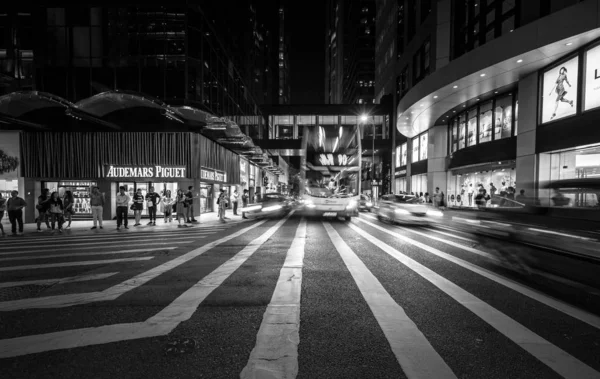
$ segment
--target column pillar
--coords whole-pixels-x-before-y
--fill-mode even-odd
[[[517,195],[521,190],[525,190],[525,196],[537,196],[538,169],[538,160],[535,149],[536,141],[537,119],[538,73],[536,72],[520,80],[518,86],[519,111],[518,118],[517,150],[516,165],[516,187]]]
[[[448,141],[448,126],[444,124],[431,127],[428,132],[428,170],[427,191],[431,196],[435,192],[435,188],[439,187],[441,192],[447,195],[447,169],[446,164]]]

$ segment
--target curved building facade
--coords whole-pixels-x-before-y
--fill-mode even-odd
[[[451,205],[474,206],[471,195],[481,185],[489,192],[499,193],[502,187],[525,191],[526,196],[538,196],[543,205],[551,205],[550,194],[542,189],[547,182],[562,179],[593,177],[600,174],[600,134],[593,126],[600,118],[600,0],[570,1],[507,1],[422,1],[423,6],[416,6],[411,2],[397,1],[395,6],[388,0],[381,5],[390,9],[381,15],[395,14],[395,23],[383,18],[380,22],[395,25],[395,30],[380,29],[378,50],[392,49],[396,60],[394,70],[380,62],[383,74],[376,79],[376,93],[387,93],[395,80],[396,131],[409,138],[406,144],[394,147],[395,191],[433,193],[437,187],[446,194]],[[598,206],[583,199],[574,198],[570,205],[580,207]]]

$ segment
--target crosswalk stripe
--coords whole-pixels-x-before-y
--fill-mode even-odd
[[[171,240],[168,242],[138,241],[119,242],[107,243],[93,243],[79,244],[79,246],[88,246],[86,247],[72,247],[75,245],[67,245],[70,247],[56,246],[41,246],[37,248],[23,249],[19,249],[15,252],[4,252],[0,253],[0,256],[39,253],[45,251],[53,251],[57,250],[64,251],[76,250],[76,251],[102,248],[123,247],[131,246],[132,247],[151,246],[164,245],[187,244],[198,240],[204,238],[204,237],[187,238],[189,239],[181,239]]]
[[[71,277],[63,278],[42,279],[38,280],[21,281],[9,282],[0,282],[0,288],[5,288],[21,286],[30,285],[49,285],[69,283],[86,281],[95,280],[100,280],[105,279],[114,275],[118,274],[118,272],[114,272],[110,273],[104,273],[88,275],[83,275]]]
[[[433,232],[457,239],[458,239],[472,243],[477,243],[477,241],[472,239],[445,232],[435,229],[435,225],[434,227],[427,229],[427,231],[433,231]]]
[[[17,248],[23,248],[38,247],[42,244],[45,246],[49,246],[60,245],[61,243],[65,244],[74,245],[74,243],[90,243],[94,242],[101,243],[109,241],[123,241],[128,242],[132,240],[143,240],[149,238],[167,238],[171,239],[178,238],[190,238],[194,236],[202,235],[206,236],[215,232],[206,231],[208,232],[190,233],[148,234],[144,235],[128,234],[126,235],[112,234],[102,238],[95,237],[83,238],[58,237],[38,242],[32,242],[28,241],[24,243],[6,244],[0,245],[0,250],[5,250]]]
[[[186,291],[156,315],[143,322],[111,325],[78,329],[0,340],[0,358],[5,358],[56,350],[72,348],[167,335],[182,322],[189,319],[209,294],[220,285],[236,270],[287,221],[293,212],[291,213],[249,244],[237,254]],[[267,221],[263,220],[222,239],[222,242],[216,241],[212,243],[213,247],[234,237],[254,228]]]
[[[146,252],[160,251],[169,250],[173,250],[177,247],[166,247],[164,248],[158,248],[138,249],[115,251],[96,252],[86,253],[73,253],[67,254],[47,255],[29,256],[31,255],[17,257],[5,258],[0,259],[0,262],[9,261],[31,260],[34,259],[50,259],[54,258],[75,257],[99,255],[124,254]]]
[[[291,246],[288,251],[270,302],[264,314],[262,323],[258,332],[256,344],[252,351],[248,362],[242,371],[240,378],[245,379],[262,378],[268,373],[268,377],[295,378],[298,372],[298,353],[302,272],[307,225],[306,221],[302,219],[297,230]]]
[[[397,304],[377,279],[328,222],[322,222],[330,238],[356,283],[362,295],[366,301],[390,344],[392,350],[404,372],[409,379],[418,378],[457,378],[454,373],[432,346],[416,325],[406,314],[403,308]]]
[[[483,301],[450,281],[398,251],[360,228],[354,224],[348,224],[354,231],[434,285],[515,343],[562,376],[568,379],[587,379],[598,378],[600,374],[587,365],[533,332]],[[404,236],[398,235],[407,242],[427,251],[432,248]]]
[[[107,260],[87,261],[56,263],[49,264],[31,265],[0,267],[0,272],[12,271],[34,269],[43,269],[61,267],[80,266],[93,265],[108,264],[124,262],[138,261],[142,261],[149,260],[153,258],[152,256],[148,257],[137,257],[131,258],[113,259]]]
[[[575,307],[556,299],[509,279],[501,276],[488,270],[444,252],[429,246],[425,245],[422,248],[431,253],[472,271],[489,279],[514,290],[519,293],[548,306],[558,310],[570,316],[586,323],[596,328],[600,329],[600,317]],[[369,225],[390,235],[402,239],[407,239],[403,235],[388,230],[380,226],[368,222],[364,222]]]
[[[219,245],[243,234],[263,224],[267,220],[262,220],[238,231],[189,252],[140,274],[123,282],[102,291],[97,292],[79,293],[8,301],[0,302],[0,311],[11,311],[23,309],[42,308],[55,308],[79,305],[100,301],[111,301],[128,292],[135,289],[162,274],[188,261],[197,257]]]

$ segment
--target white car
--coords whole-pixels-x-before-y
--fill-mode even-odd
[[[377,212],[377,216],[380,221],[386,220],[395,223],[404,223],[411,224],[426,225],[440,221],[444,217],[442,212],[425,204],[420,203],[418,199],[412,195],[384,195],[381,199]]]

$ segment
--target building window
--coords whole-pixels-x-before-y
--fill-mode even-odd
[[[400,166],[406,166],[407,164],[407,143],[405,143],[400,146],[400,155],[401,157],[400,162]]]
[[[423,44],[420,49],[416,52],[413,58],[413,78],[415,84],[430,74],[431,69],[430,64],[430,39],[428,38]]]
[[[420,160],[426,160],[428,157],[428,132],[426,132],[420,135]]]
[[[420,139],[418,135],[417,137],[413,138],[412,141],[412,157],[411,162],[414,163],[419,161],[419,143]]]
[[[396,93],[399,101],[408,91],[408,67],[405,67],[397,78],[396,81]]]

